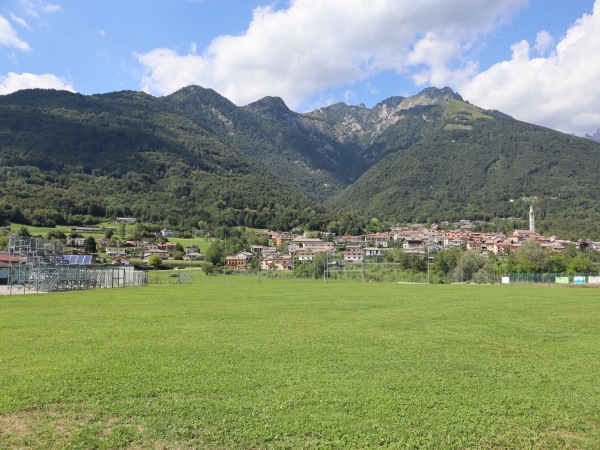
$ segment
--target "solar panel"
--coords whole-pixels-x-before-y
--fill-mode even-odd
[[[87,265],[91,264],[92,255],[63,255],[64,260],[70,265]]]

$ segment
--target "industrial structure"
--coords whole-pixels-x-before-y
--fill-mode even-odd
[[[91,255],[65,255],[63,245],[60,241],[26,236],[12,235],[9,238],[9,250],[8,286],[10,294],[14,291],[31,292],[49,292],[73,290],[138,286],[147,285],[147,272],[135,270],[133,266],[117,266],[93,265]]]

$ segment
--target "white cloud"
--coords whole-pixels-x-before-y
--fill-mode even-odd
[[[35,3],[31,0],[20,0],[21,6],[25,13],[30,16],[38,18],[40,16],[39,12],[48,13],[53,13],[62,11],[62,7],[57,4],[45,4],[41,2]]]
[[[28,73],[18,74],[10,72],[7,76],[0,76],[0,95],[5,95],[19,90],[36,88],[66,90],[76,92],[69,81],[51,74],[36,75]]]
[[[5,47],[18,49],[24,51],[31,51],[30,47],[28,43],[18,38],[17,33],[6,18],[0,15],[0,45]]]
[[[542,31],[538,32],[535,45],[535,48],[538,53],[538,55],[542,55],[546,53],[548,49],[552,47],[554,40],[552,36],[546,31],[542,30]]]
[[[51,13],[63,11],[61,6],[56,4],[51,4],[53,5],[43,5],[41,8],[43,12],[47,13]]]
[[[240,36],[219,36],[200,55],[193,52],[181,55],[170,49],[163,48],[136,55],[144,70],[141,85],[143,90],[156,94],[168,94],[186,85],[195,84],[213,88],[238,104],[244,104],[268,95],[282,96],[290,107],[297,107],[307,98],[329,87],[351,84],[381,72],[390,70],[415,77],[419,84],[444,85],[473,74],[476,66],[473,62],[455,63],[468,53],[470,44],[483,34],[491,32],[509,15],[526,4],[528,0],[421,0],[417,2],[405,0],[327,0],[292,0],[287,8],[264,7],[256,9],[248,29]]]
[[[34,17],[38,17],[37,9],[34,3],[30,0],[21,0],[20,2],[25,12],[30,16]]]
[[[500,110],[522,120],[539,124],[552,128],[580,135],[597,129],[600,125],[600,40],[600,0],[596,0],[592,14],[585,15],[574,24],[547,57],[530,58],[530,45],[525,40],[513,46],[513,54],[511,60],[498,63],[459,87],[462,96],[480,106]],[[548,44],[547,36],[538,34],[537,50]]]
[[[22,18],[19,17],[12,13],[11,12],[10,17],[13,21],[17,23],[23,27],[28,29],[32,29],[31,28],[27,22]]]
[[[344,103],[349,104],[355,104],[358,100],[358,98],[357,93],[351,90],[347,90],[345,91],[344,92]]]

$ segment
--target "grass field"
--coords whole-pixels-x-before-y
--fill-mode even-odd
[[[166,448],[541,448],[600,448],[600,291],[593,289],[454,285],[330,284],[284,280],[250,283],[241,278],[204,277],[189,285],[155,285],[139,288],[0,297],[0,448]]]

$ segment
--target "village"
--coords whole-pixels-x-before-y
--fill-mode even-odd
[[[600,251],[600,242],[560,240],[553,236],[543,236],[535,231],[535,218],[532,206],[530,213],[528,229],[516,229],[511,235],[473,231],[476,224],[468,220],[462,220],[456,223],[433,224],[429,227],[418,225],[394,227],[389,231],[355,236],[336,236],[329,233],[314,234],[302,233],[298,230],[291,232],[266,231],[269,245],[251,245],[247,249],[224,257],[225,266],[231,269],[242,271],[249,270],[252,261],[258,258],[260,270],[286,271],[293,270],[298,263],[313,261],[319,255],[325,255],[331,263],[345,266],[374,260],[378,257],[382,257],[386,251],[401,250],[405,253],[433,261],[437,252],[459,248],[471,252],[476,252],[480,254],[491,253],[498,256],[506,256],[518,250],[525,241],[534,241],[550,252],[561,252],[569,245]],[[141,258],[145,264],[153,257],[157,256],[162,260],[167,260],[173,257],[178,245],[167,240],[176,233],[168,229],[162,229],[160,233],[163,243],[152,243],[141,240],[130,240],[120,245],[110,245],[108,239],[99,240],[98,245],[105,248],[106,257],[114,264],[130,264],[131,260]],[[183,254],[178,258],[187,261],[200,261],[206,257],[197,246],[191,245],[183,249]],[[80,241],[71,240],[66,243],[82,247],[84,238],[74,238]]]

